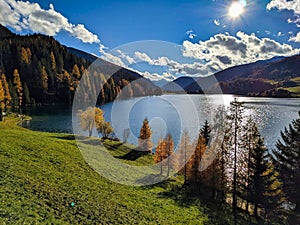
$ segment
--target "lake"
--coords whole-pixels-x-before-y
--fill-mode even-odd
[[[115,130],[115,135],[122,139],[124,129],[130,128],[131,132],[129,139],[130,143],[137,144],[140,128],[145,117],[149,120],[153,135],[153,143],[157,144],[158,139],[165,136],[168,132],[172,133],[176,146],[183,130],[188,130],[192,138],[197,137],[199,129],[204,123],[207,120],[213,123],[215,114],[217,112],[220,105],[228,106],[235,96],[230,95],[163,95],[161,96],[152,96],[135,98],[124,100],[116,101],[101,106],[105,113],[105,119],[111,122]],[[300,99],[290,98],[266,98],[244,97],[238,97],[238,101],[244,102],[245,114],[251,115],[256,122],[261,133],[265,139],[265,143],[269,148],[273,148],[280,135],[280,131],[290,123],[294,119],[298,118],[298,112],[300,109]],[[47,106],[26,108],[25,112],[31,116],[33,120],[23,123],[25,127],[34,130],[71,133],[73,132],[72,123],[72,107],[63,105]],[[80,131],[77,118],[75,113],[73,113],[73,124],[75,133],[87,135],[87,132]],[[98,134],[94,133],[95,137]]]

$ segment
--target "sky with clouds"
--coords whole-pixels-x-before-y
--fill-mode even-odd
[[[18,34],[39,33],[53,36],[64,45],[74,47],[99,56],[125,67],[131,68],[154,80],[166,79],[171,80],[180,76],[206,76],[229,67],[267,59],[277,56],[288,56],[300,53],[300,0],[177,0],[153,1],[130,0],[101,0],[97,1],[85,0],[38,0],[30,1],[0,0],[0,23]],[[235,1],[239,9],[234,8],[233,13],[229,11]]]

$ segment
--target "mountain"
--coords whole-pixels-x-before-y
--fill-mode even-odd
[[[180,92],[186,90],[187,86],[188,86],[195,81],[195,78],[191,77],[183,76],[178,78],[172,82],[170,82],[163,86],[163,90],[165,91],[172,92]]]
[[[289,97],[300,96],[300,72],[299,68],[300,62],[300,54],[288,57],[276,57],[270,60],[265,60],[243,65],[231,67],[217,73],[213,76],[193,78],[193,82],[189,79],[184,79],[182,80],[179,78],[164,86],[164,89],[178,83],[182,88],[183,86],[186,93],[218,93],[217,88],[219,85],[221,88],[223,93],[230,94],[248,95],[255,96]]]
[[[98,58],[95,56],[77,49],[67,47],[62,45],[52,37],[39,34],[28,35],[24,36],[14,34],[4,27],[0,25],[0,74],[5,74],[10,87],[11,94],[13,98],[12,106],[24,105],[32,103],[71,103],[73,99],[76,89],[80,86],[80,81],[84,74],[90,74],[84,79],[85,84],[80,87],[86,86],[86,96],[97,96],[97,104],[103,104],[112,101],[122,93],[122,97],[126,97],[152,95],[159,95],[163,92],[149,80],[134,72]],[[14,76],[17,72],[20,76],[23,95],[17,93],[14,82]],[[103,87],[99,94],[98,87]],[[89,101],[85,97],[83,101]]]

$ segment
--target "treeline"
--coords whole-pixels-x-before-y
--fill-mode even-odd
[[[255,123],[251,117],[246,117],[243,111],[243,103],[234,100],[228,109],[220,108],[215,119],[213,128],[206,122],[200,130],[197,140],[192,141],[188,132],[184,132],[174,155],[174,142],[170,133],[163,139],[159,140],[154,157],[155,162],[161,163],[161,174],[163,174],[163,168],[167,168],[167,177],[172,169],[184,176],[184,187],[207,197],[219,204],[231,203],[235,221],[237,221],[237,211],[242,210],[254,215],[259,222],[262,217],[268,223],[278,222],[292,224],[299,224],[299,214],[300,198],[298,189],[300,184],[300,118],[292,122],[290,126],[281,133],[282,138],[278,142],[275,149],[267,149]],[[147,138],[142,142],[141,149],[151,151],[151,130],[147,120],[145,120],[141,129],[140,139]]]
[[[78,56],[63,46],[53,38],[48,36],[37,34],[22,36],[13,34],[7,29],[0,25],[0,76],[4,76],[7,83],[11,83],[10,95],[12,100],[6,102],[6,108],[18,106],[21,107],[29,104],[42,103],[71,103],[80,80],[83,74],[88,74],[90,78],[85,80],[86,95],[96,95],[98,104],[106,103],[115,99],[124,87],[134,80],[142,78],[141,76],[135,73],[104,61],[95,69],[87,70],[92,62],[86,58]],[[160,90],[149,81],[134,88],[136,93],[130,93],[126,96],[150,95],[153,94],[161,94]],[[18,86],[13,82],[17,73],[19,77]],[[94,91],[101,85],[101,90],[98,92]],[[0,101],[4,101],[2,96],[2,99],[0,94]],[[3,89],[6,84],[1,84]]]

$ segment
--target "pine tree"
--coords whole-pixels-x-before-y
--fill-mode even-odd
[[[151,140],[152,138],[152,132],[147,118],[145,118],[143,122],[143,124],[140,130],[140,134],[138,142],[139,149],[142,151],[146,151],[150,153],[152,152],[152,149],[153,145]]]
[[[26,83],[24,83],[24,88],[23,86],[24,92],[24,101],[25,105],[27,105],[31,104],[30,95],[28,87]]]
[[[267,216],[272,210],[274,214],[274,212],[282,202],[281,188],[281,184],[278,178],[278,172],[276,172],[269,155],[267,148],[264,146],[263,139],[260,137],[254,149],[250,153],[249,162],[249,166],[250,174],[248,186],[249,186],[249,201],[254,204],[254,214],[258,219],[258,207],[265,208]]]
[[[205,120],[205,124],[204,125],[200,131],[200,133],[205,139],[206,146],[208,143],[210,138],[211,130],[210,126],[207,120]]]
[[[300,184],[300,118],[296,118],[298,119],[293,120],[289,127],[284,129],[284,131],[281,131],[281,140],[278,140],[276,147],[273,151],[273,158],[275,165],[279,170],[280,178],[283,183],[283,191],[287,199],[290,203],[295,204],[294,212],[300,217],[300,194],[299,190]],[[300,117],[300,110],[299,115]]]
[[[20,109],[22,105],[23,95],[23,89],[22,84],[19,73],[17,69],[15,69],[13,75],[13,81],[15,89],[17,93],[18,99],[18,106]]]
[[[14,109],[18,108],[18,95],[16,89],[13,85],[10,79],[9,82],[9,88],[10,94],[12,99],[11,104],[13,108]]]
[[[56,67],[57,69],[56,64],[55,56],[52,50],[50,54],[51,66],[51,70],[54,72],[56,72]]]

